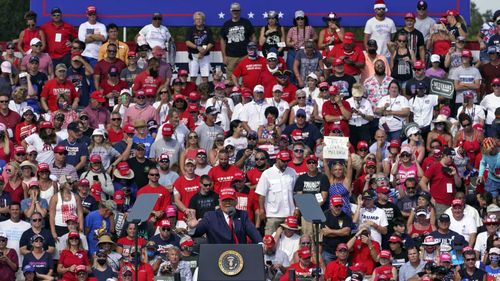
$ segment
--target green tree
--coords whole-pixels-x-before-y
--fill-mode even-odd
[[[0,33],[0,41],[10,41],[17,38],[21,30],[25,28],[24,14],[29,10],[29,0],[0,0],[0,26],[2,27],[2,31]]]

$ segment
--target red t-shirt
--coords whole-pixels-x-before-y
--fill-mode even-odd
[[[316,266],[312,261],[308,268],[302,268],[299,263],[295,263],[290,265],[290,266],[286,272],[280,279],[280,281],[288,281],[289,279],[289,270],[291,269],[295,269],[296,275],[297,276],[310,276],[310,274],[311,270],[315,268]]]
[[[322,111],[323,118],[327,115],[338,116],[342,116],[341,111],[337,104],[334,104],[329,100],[323,104]],[[349,130],[348,121],[346,120],[341,120],[339,124],[340,125],[345,137],[349,137]],[[328,136],[331,130],[331,126],[335,123],[331,122],[326,122],[326,120],[325,119],[324,134],[326,136]],[[347,101],[342,101],[343,107],[349,111],[350,112],[352,112],[350,105]]]
[[[15,135],[14,133],[15,139],[17,144],[21,144],[22,139],[23,140],[30,135],[37,132],[37,128],[36,125],[32,124],[27,124],[27,123],[23,121],[23,122],[17,124],[15,128]]]
[[[141,281],[153,281],[154,279],[154,271],[152,267],[149,263],[145,263],[141,262],[139,266],[138,275],[138,280]],[[132,281],[135,281],[135,265],[129,262],[124,262],[120,264],[120,271],[118,275],[119,276],[118,281],[122,281],[123,272],[122,271],[125,266],[125,265],[132,270]]]
[[[123,255],[127,255],[130,253],[130,249],[134,247],[135,247],[135,241],[134,239],[130,239],[126,236],[118,239],[117,244],[119,246],[123,248]],[[138,246],[140,247],[144,247],[147,243],[147,242],[144,238],[140,237],[138,239]]]
[[[47,81],[42,90],[41,97],[47,99],[47,105],[50,111],[58,111],[57,98],[61,95],[65,95],[69,100],[70,105],[74,102],[72,101],[80,96],[76,91],[72,82],[66,79],[62,84],[56,79],[52,79]]]
[[[78,38],[78,34],[76,29],[71,25],[65,22],[57,26],[51,21],[49,21],[41,26],[42,30],[45,34],[47,45],[47,52],[52,59],[57,59],[62,57],[67,54],[71,51],[71,44],[67,44],[73,39]]]
[[[348,269],[347,265],[342,264],[337,260],[334,261],[330,262],[327,266],[325,270],[324,277],[325,280],[338,281],[342,281],[346,279],[348,274]]]
[[[454,177],[448,174],[443,172],[443,167],[440,162],[436,162],[429,167],[424,173],[424,175],[429,181],[430,189],[430,193],[437,203],[448,205],[451,205],[452,201],[454,198],[455,184]]]
[[[193,131],[196,127],[194,120],[191,114],[186,110],[185,110],[179,114],[180,122],[181,122],[188,128]]]
[[[248,193],[241,192],[236,192],[236,195],[238,199],[238,202],[235,208],[239,210],[246,211],[248,214],[249,219],[254,223],[255,223],[255,211],[260,208],[259,207],[258,196],[253,189],[250,189]]]
[[[121,80],[115,85],[110,85],[112,84],[108,83],[108,80],[101,80],[100,85],[101,88],[104,95],[106,95],[114,91],[120,93],[121,90],[124,89],[128,88],[128,84],[125,81]],[[116,105],[118,103],[118,99],[116,97],[114,101]]]
[[[157,186],[159,187],[154,187],[150,185],[146,185],[139,189],[137,193],[137,197],[138,197],[142,194],[158,194],[159,196],[153,209],[155,211],[166,211],[167,206],[172,204],[172,197],[170,193],[167,189],[167,188],[161,185]],[[157,221],[159,221],[159,217]]]
[[[423,161],[421,166],[424,172],[425,171],[430,167],[430,166],[436,162],[440,161],[437,159],[432,155],[431,155],[427,157],[423,160]]]
[[[371,275],[375,267],[376,263],[372,258],[370,254],[370,250],[369,247],[361,242],[361,239],[356,239],[356,240],[353,247],[354,251],[352,253],[352,264],[361,263],[365,265],[366,267],[366,271],[367,275]],[[380,246],[378,242],[372,240],[372,244],[378,254],[380,254]]]
[[[104,59],[99,61],[95,66],[94,69],[94,75],[98,75],[100,76],[99,81],[103,81],[107,79],[108,77],[109,70],[112,66],[113,67],[117,68],[119,74],[125,67],[126,69],[126,64],[121,60],[117,58],[115,62],[109,62]]]
[[[233,75],[237,77],[243,77],[243,86],[252,89],[258,84],[262,71],[266,68],[267,60],[263,57],[259,57],[255,60],[252,60],[247,57],[241,60],[233,71]]]
[[[121,130],[116,131],[111,128],[110,128],[107,130],[108,134],[108,138],[111,143],[115,143],[120,141],[123,139],[124,133],[122,128],[119,129]]]
[[[218,194],[220,195],[220,191],[221,189],[231,187],[230,183],[233,178],[234,174],[239,173],[237,172],[242,173],[242,171],[235,166],[230,164],[227,170],[223,170],[220,166],[216,166],[210,169],[208,176],[212,179],[214,186],[214,191]]]
[[[88,255],[87,251],[83,250],[79,250],[74,254],[69,250],[63,250],[60,254],[59,261],[58,263],[63,265],[65,268],[69,268],[73,265],[82,265],[89,266],[90,264],[87,255]],[[76,276],[74,272],[65,272],[62,276],[63,279],[66,280],[76,281],[77,280]]]
[[[140,89],[153,89],[154,93],[156,94],[158,88],[164,83],[163,79],[159,76],[155,78],[155,77],[150,76],[148,70],[144,70],[144,71],[138,74],[134,80],[132,90],[135,92]]]
[[[392,279],[393,275],[392,274],[392,265],[384,265],[377,267],[374,271],[374,275],[373,279],[374,281],[378,281],[379,277],[379,275],[385,275],[389,278]]]
[[[272,91],[272,87],[277,84],[278,84],[276,77],[272,74],[266,66],[262,72],[259,81],[257,82],[263,86],[265,90],[264,94],[265,98],[272,98],[273,96]],[[286,68],[284,67],[280,67],[278,68],[281,72],[282,71]]]
[[[289,82],[287,82],[287,85],[283,87],[283,92],[281,98],[289,103],[290,103],[295,100],[296,100],[296,95],[297,87],[293,84]]]
[[[365,57],[363,52],[359,47],[355,46],[354,45],[354,49],[350,52],[346,52],[344,49],[343,44],[337,44],[327,53],[327,57],[332,57],[337,58],[344,57],[348,57],[355,62],[358,62],[365,63]],[[361,73],[361,69],[348,64],[344,63],[344,73],[353,76],[358,75]]]
[[[294,169],[297,174],[297,176],[299,176],[303,174],[307,173],[308,169],[306,161],[302,161],[300,164],[296,164],[292,162],[294,161],[290,161],[287,166],[293,169]]]
[[[24,198],[24,196],[22,184],[18,184],[20,185],[14,190],[11,186],[10,182],[8,182],[4,187],[4,192],[10,194],[11,200],[13,202],[15,202],[20,203]]]
[[[253,168],[247,172],[246,175],[247,178],[250,185],[257,185],[258,182],[263,172],[256,168]]]
[[[0,113],[0,123],[3,123],[7,128],[12,130],[12,133],[14,133],[16,126],[21,120],[21,119],[20,115],[16,112],[9,109],[7,115],[2,115],[4,114]]]
[[[173,186],[178,193],[179,193],[181,198],[181,202],[187,207],[189,206],[189,203],[192,197],[199,191],[200,187],[200,177],[196,175],[193,179],[189,180],[184,176],[180,176],[173,184]],[[185,216],[184,213],[178,210],[178,220],[183,220]]]
[[[188,97],[191,92],[196,91],[197,91],[197,87],[195,83],[189,81],[188,83],[187,81],[181,91],[181,94],[187,97]]]

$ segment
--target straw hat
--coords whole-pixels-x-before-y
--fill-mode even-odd
[[[23,169],[25,167],[29,167],[31,168],[33,173],[36,174],[37,172],[37,167],[31,162],[26,160],[24,161],[20,164],[20,168]]]

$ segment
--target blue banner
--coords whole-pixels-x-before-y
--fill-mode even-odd
[[[192,13],[199,10],[206,14],[206,24],[210,26],[222,26],[224,22],[230,18],[229,8],[231,3],[238,0],[210,0],[206,1],[192,0],[84,0],[77,1],[67,0],[31,0],[31,9],[37,12],[40,24],[50,20],[50,12],[53,7],[59,7],[62,11],[64,20],[76,26],[87,20],[85,13],[87,6],[92,5],[97,6],[98,20],[104,23],[114,23],[120,26],[143,26],[150,23],[152,14],[159,11],[163,16],[163,24],[167,26],[189,26],[193,25]],[[286,26],[292,25],[295,10],[303,10],[309,18],[311,25],[320,26],[324,25],[322,18],[330,12],[334,12],[342,18],[341,25],[346,26],[364,26],[367,20],[374,15],[374,0],[337,1],[333,0],[281,0],[267,1],[255,0],[251,1],[245,0],[240,0],[242,16],[250,19],[255,26],[264,26],[267,12],[274,9],[279,15],[280,24]],[[428,16],[435,18],[439,18],[449,9],[457,10],[469,24],[470,22],[470,0],[434,0],[428,1]],[[397,26],[402,26],[404,21],[404,14],[408,12],[416,12],[417,0],[385,0],[388,11],[387,15],[395,21]]]

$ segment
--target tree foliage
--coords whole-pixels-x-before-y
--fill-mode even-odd
[[[17,38],[21,30],[25,28],[24,14],[29,10],[29,0],[0,0],[0,25],[1,29],[0,36],[0,41],[10,41]]]

